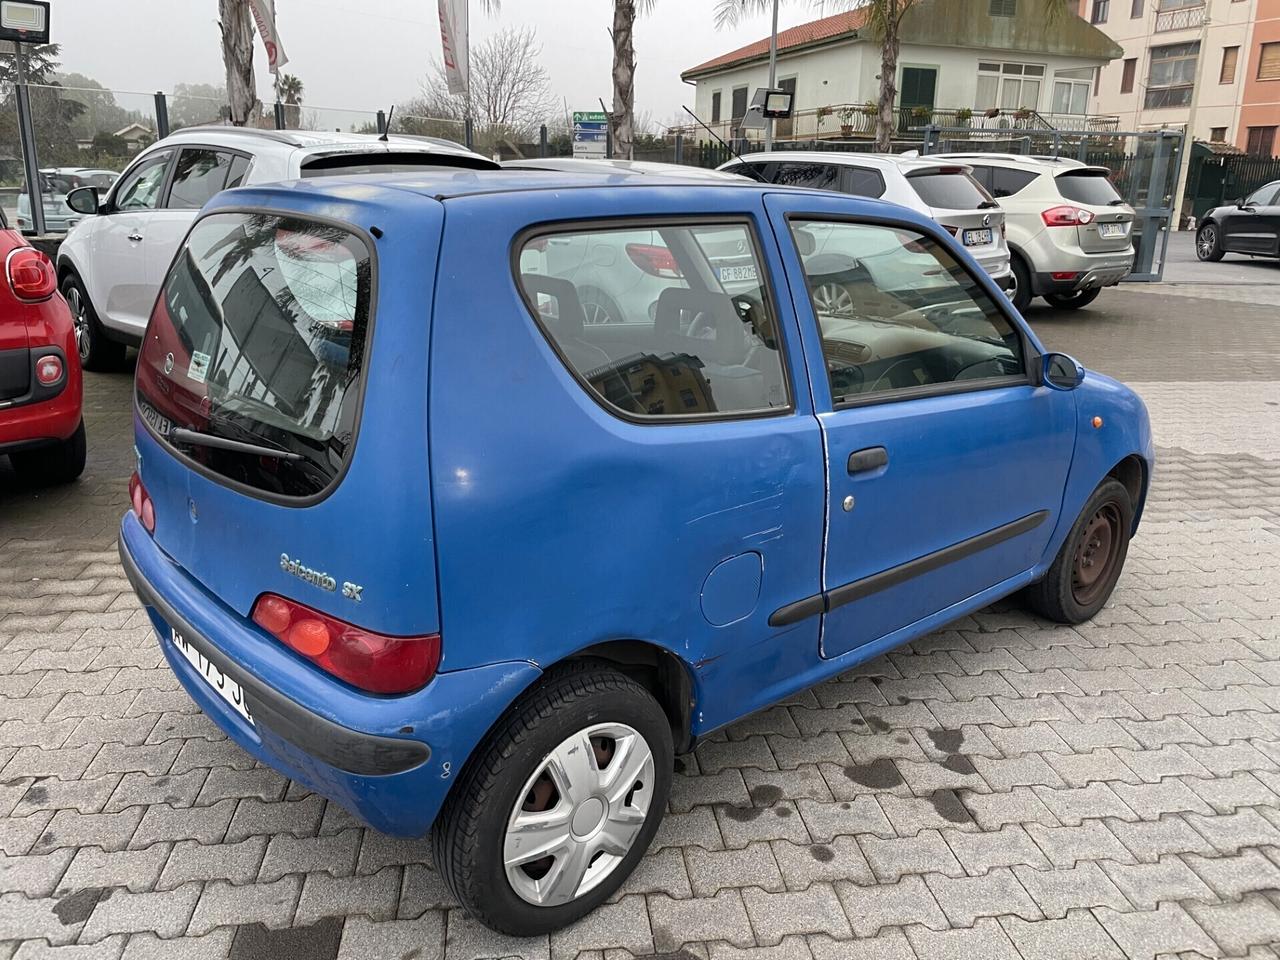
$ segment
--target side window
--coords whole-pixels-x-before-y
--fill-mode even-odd
[[[115,193],[114,205],[117,210],[136,210],[153,208],[157,205],[171,153],[164,152],[149,157],[124,177]]]
[[[993,182],[994,170],[990,167],[973,165],[971,176],[985,189],[994,196],[993,187]]]
[[[1274,204],[1279,185],[1273,182],[1263,186],[1247,197],[1247,202],[1254,205],[1264,206]]]
[[[845,193],[872,198],[878,198],[882,196],[885,190],[885,184],[879,172],[868,168],[853,166],[842,166],[840,173],[840,190]]]
[[[916,395],[921,389],[977,380],[997,387],[1025,378],[1022,338],[978,282],[942,245],[910,229],[867,224],[797,220],[790,223],[802,260],[814,310],[819,326],[833,398],[837,404],[872,397],[894,400],[894,394]]]
[[[1037,178],[1038,174],[1028,171],[996,167],[990,169],[991,183],[982,182],[994,198],[1014,196],[1020,192]],[[975,177],[977,172],[975,168]]]
[[[168,208],[181,209],[198,209],[225,187],[233,156],[228,153],[202,148],[186,148],[181,151],[176,165],[167,203]]]
[[[251,159],[242,155],[233,155],[226,182],[225,189],[230,189],[242,185],[246,175],[252,163]]]
[[[626,229],[589,229],[540,235],[523,242],[519,257],[519,282],[527,305],[566,366],[603,406],[625,416],[651,421],[724,415],[767,414],[790,408],[774,317],[753,232],[746,224],[645,225]]]
[[[838,191],[840,183],[840,168],[832,164],[789,162],[779,162],[773,180],[778,184],[799,186]]]

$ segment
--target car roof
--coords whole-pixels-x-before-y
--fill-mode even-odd
[[[1071,158],[1042,155],[1033,155],[975,152],[953,152],[929,155],[970,162],[996,163],[1005,166],[1041,170],[1058,174],[1069,170],[1098,169],[1093,166]]]
[[[380,135],[338,132],[261,129],[220,125],[208,125],[181,128],[156,144],[176,144],[194,142],[245,148],[250,147],[255,140],[262,144],[274,144],[310,152],[325,152],[349,149],[381,150],[403,152],[430,152],[470,158],[486,159],[461,144],[441,138],[395,134],[388,134],[385,140]]]
[[[803,162],[830,163],[867,166],[883,169],[898,169],[904,173],[946,166],[965,166],[949,159],[939,159],[935,156],[923,157],[892,154],[834,151],[810,151],[774,150],[743,155],[740,159],[746,162],[765,162],[787,160],[797,160]]]
[[[686,166],[672,163],[618,159],[556,157],[509,160],[502,163],[503,168],[510,169],[559,171],[570,173],[632,173],[642,175],[662,175],[711,180],[743,179],[742,175],[708,168]]]

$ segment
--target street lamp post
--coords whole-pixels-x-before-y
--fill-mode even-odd
[[[767,84],[769,90],[774,90],[776,81],[777,37],[779,8],[780,0],[773,0],[772,7],[772,28],[770,36],[768,83]],[[771,150],[773,145],[773,126],[774,122],[772,118],[766,118],[765,139],[766,150]]]

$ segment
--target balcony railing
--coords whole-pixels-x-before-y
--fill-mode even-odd
[[[967,126],[977,130],[1007,130],[1048,131],[1056,129],[1076,131],[1107,132],[1119,129],[1119,117],[1112,115],[1086,115],[1043,113],[1032,110],[983,111],[966,108],[900,107],[895,108],[895,139],[922,139],[922,128],[931,125],[945,127]],[[774,141],[799,140],[869,140],[875,137],[876,113],[862,104],[834,104],[827,107],[796,111],[790,119],[775,121]],[[723,120],[707,124],[721,139],[743,138],[753,142],[764,140],[764,130],[738,131],[736,122]],[[698,124],[683,124],[669,128],[668,135],[680,134],[695,140],[709,138],[705,128]]]
[[[1155,24],[1155,32],[1165,32],[1179,30],[1200,28],[1204,23],[1206,18],[1206,5],[1195,6],[1157,12]]]

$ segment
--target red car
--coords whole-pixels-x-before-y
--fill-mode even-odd
[[[62,483],[76,479],[84,469],[86,450],[85,431],[82,416],[82,375],[75,330],[69,308],[58,290],[55,270],[47,255],[31,247],[19,233],[10,229],[0,213],[0,256],[4,262],[4,278],[0,285],[0,455],[8,455],[17,474],[35,483]]]

